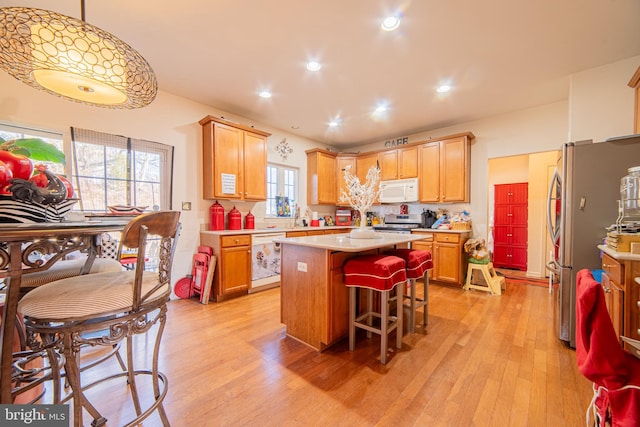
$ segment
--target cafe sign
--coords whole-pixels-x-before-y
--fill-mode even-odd
[[[386,148],[393,147],[406,144],[408,143],[408,136],[404,136],[406,137],[401,137],[393,139],[388,140],[384,142],[384,147]]]

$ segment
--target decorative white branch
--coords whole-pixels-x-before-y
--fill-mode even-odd
[[[351,174],[349,165],[344,171],[344,177],[347,191],[342,190],[340,198],[341,202],[350,204],[350,206],[360,212],[360,228],[366,227],[366,212],[373,204],[380,194],[380,171],[376,166],[372,166],[368,171],[366,177],[366,183],[362,184],[357,176]]]

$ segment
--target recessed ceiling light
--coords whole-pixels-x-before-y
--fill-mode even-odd
[[[272,96],[271,92],[264,90],[263,90],[258,93],[258,95],[262,98],[266,98],[264,99],[271,98]]]
[[[315,61],[309,61],[306,66],[306,68],[310,71],[317,71],[321,69],[321,65],[319,62]]]
[[[338,119],[333,119],[335,120],[331,120],[328,124],[329,127],[335,127],[339,126],[340,122],[340,120]]]
[[[387,111],[388,107],[384,105],[380,105],[376,107],[375,112],[379,112],[378,113],[382,112]]]
[[[390,16],[385,18],[384,18],[382,22],[381,23],[381,28],[386,31],[392,31],[398,28],[400,24],[400,18],[396,16]]]
[[[296,125],[292,125],[291,128],[292,129],[296,130],[300,128],[300,126]]]
[[[451,90],[451,86],[449,85],[443,84],[436,89],[438,93],[445,93],[450,91]]]

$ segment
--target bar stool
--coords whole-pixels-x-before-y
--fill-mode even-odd
[[[356,327],[367,331],[367,337],[370,337],[372,332],[381,335],[381,353],[380,360],[382,364],[386,364],[387,358],[387,352],[388,334],[396,329],[396,346],[399,350],[402,345],[403,316],[402,314],[403,286],[398,286],[397,311],[396,316],[389,316],[389,294],[396,286],[406,282],[406,276],[405,261],[398,257],[386,255],[363,255],[349,259],[344,266],[344,281],[349,290],[349,350],[353,351],[355,347],[355,339]],[[357,288],[367,288],[367,306],[366,311],[358,316],[356,312]],[[373,291],[379,292],[381,299],[379,312],[373,311]],[[373,318],[380,318],[380,328],[373,326]]]
[[[423,326],[428,325],[428,286],[429,282],[428,271],[433,268],[432,255],[430,251],[426,250],[408,249],[401,248],[383,252],[386,254],[400,257],[406,262],[406,268],[407,282],[410,288],[410,294],[403,296],[409,300],[409,333],[415,333],[415,321],[416,313],[419,308],[424,307],[423,312]],[[416,295],[417,279],[423,277],[423,298],[418,298]]]

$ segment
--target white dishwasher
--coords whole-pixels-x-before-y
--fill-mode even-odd
[[[265,289],[278,286],[280,281],[280,268],[281,264],[280,253],[280,244],[272,241],[277,238],[286,238],[286,233],[265,233],[261,234],[252,234],[252,269],[251,273],[252,277],[250,293]]]

